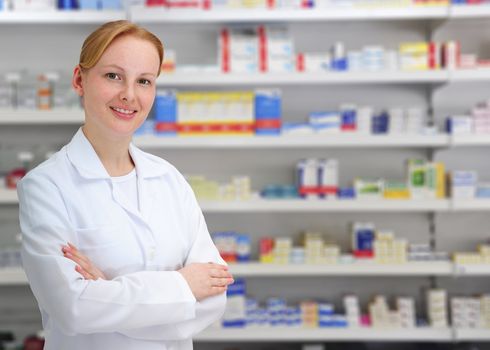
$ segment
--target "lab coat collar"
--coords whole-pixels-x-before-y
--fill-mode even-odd
[[[67,146],[67,155],[71,162],[82,176],[89,179],[110,179],[110,176],[100,160],[94,149],[84,134],[81,128],[80,128]],[[163,175],[169,171],[169,165],[157,158],[146,154],[131,143],[129,146],[129,152],[135,164],[137,174],[140,179],[144,178],[157,177]]]

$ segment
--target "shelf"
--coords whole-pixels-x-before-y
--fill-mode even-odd
[[[272,212],[373,212],[430,212],[449,211],[450,207],[450,201],[445,199],[425,200],[316,200],[305,200],[301,199],[287,200],[276,200],[254,199],[246,201],[199,201],[201,207],[203,212],[212,213],[244,213],[263,212],[267,213]],[[0,204],[17,204],[18,202],[16,191],[8,190],[0,190]]]
[[[451,135],[451,139],[450,142],[452,146],[462,147],[471,146],[490,146],[490,134],[469,134],[467,135]]]
[[[416,83],[445,83],[448,79],[448,73],[443,70],[439,71],[415,71],[411,72],[399,71],[363,72],[335,72],[313,73],[229,73],[231,74],[198,72],[179,72],[163,74],[157,81],[158,87],[205,86],[229,86],[252,85],[256,86],[279,85],[314,85],[337,84],[380,84],[401,83],[405,84]]]
[[[12,190],[2,189],[0,187],[0,204],[16,204],[18,203],[18,199],[16,190]]]
[[[476,69],[471,69],[459,70],[449,71],[449,80],[452,82],[490,82],[490,68],[474,68]]]
[[[26,275],[24,271],[20,268],[10,268],[6,269],[0,269],[0,285],[6,286],[9,285],[9,286],[16,285],[26,285],[28,284]]]
[[[445,147],[449,145],[449,136],[445,135],[362,135],[355,133],[345,133],[341,134],[316,134],[294,135],[272,136],[236,136],[232,137],[224,136],[191,136],[187,137],[175,136],[143,136],[135,137],[134,142],[137,146],[148,149],[157,148],[176,148],[180,149],[199,148],[207,148],[211,149],[220,148],[245,148],[249,149],[262,148],[304,148],[339,147],[412,147],[416,148],[437,147]]]
[[[463,265],[459,264],[455,264],[454,267],[454,275],[458,277],[461,276],[465,276],[469,277],[474,276],[489,276],[490,274],[490,264],[465,264]]]
[[[83,11],[33,11],[29,12],[11,11],[0,11],[0,24],[100,24],[111,21],[122,19],[126,19],[126,13],[123,11],[109,11],[85,10]]]
[[[357,262],[350,264],[327,264],[323,265],[317,264],[296,264],[283,265],[273,264],[263,264],[256,262],[249,263],[229,264],[230,270],[233,275],[237,277],[270,277],[293,276],[391,276],[395,277],[402,276],[451,276],[453,273],[453,264],[450,262],[411,262],[404,264],[379,264],[372,262]],[[490,275],[490,265],[487,265],[486,275]]]
[[[204,342],[224,342],[228,341],[245,342],[267,341],[290,342],[313,341],[404,341],[414,342],[414,340],[421,341],[452,341],[452,335],[451,329],[433,329],[429,328],[407,329],[390,329],[380,330],[368,328],[354,328],[350,329],[340,328],[307,329],[299,328],[275,327],[267,328],[243,329],[208,329],[192,338],[196,341]]]
[[[338,7],[315,9],[293,9],[273,10],[263,9],[215,10],[206,11],[204,10],[170,10],[154,8],[134,7],[130,11],[132,20],[141,23],[155,22],[162,23],[170,23],[174,24],[179,23],[248,23],[295,22],[361,20],[398,20],[443,19],[448,17],[448,8],[444,6],[438,7],[395,7],[391,8],[387,7],[372,8]]]
[[[452,200],[451,203],[452,209],[456,211],[486,211],[490,210],[490,199],[486,199],[482,198],[483,199],[466,199]]]
[[[454,5],[449,7],[449,17],[457,19],[460,18],[479,18],[490,17],[490,5]]]
[[[481,341],[490,341],[490,329],[456,329],[455,332],[455,340],[460,341],[470,341],[474,342]]]
[[[449,201],[441,199],[437,200],[331,200],[305,200],[301,199],[291,200],[277,200],[255,199],[247,201],[200,201],[201,208],[204,212],[213,213],[224,213],[263,212],[267,213],[274,212],[365,212],[422,212],[449,211]]]
[[[16,110],[0,109],[0,125],[17,125],[21,124],[36,125],[41,125],[46,124],[50,125],[57,124],[82,124],[84,120],[84,112],[80,110],[58,109],[44,111],[38,110]]]

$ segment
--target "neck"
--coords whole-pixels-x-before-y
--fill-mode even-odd
[[[88,123],[81,128],[85,136],[91,144],[106,170],[111,177],[125,175],[134,169],[134,163],[129,152],[129,145],[131,141],[131,138],[123,139],[113,139],[102,133],[96,128],[91,127]]]

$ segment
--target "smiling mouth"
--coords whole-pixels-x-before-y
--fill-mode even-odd
[[[133,114],[137,111],[135,110],[131,110],[115,107],[109,107],[113,110],[117,112],[122,114],[129,115]]]

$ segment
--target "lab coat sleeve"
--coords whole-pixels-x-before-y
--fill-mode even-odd
[[[224,312],[226,301],[226,293],[204,299],[195,304],[195,318],[170,326],[152,327],[140,329],[133,329],[123,334],[136,338],[147,340],[177,340],[190,338],[203,330],[216,321],[220,319]],[[227,265],[221,257],[210,236],[204,217],[192,190],[183,177],[181,177],[181,184],[183,191],[183,202],[182,209],[190,213],[188,223],[188,233],[191,239],[191,245],[184,265],[194,263],[203,263],[212,262]]]
[[[227,265],[221,257],[210,236],[204,217],[190,185],[182,178],[185,190],[186,206],[191,214],[189,222],[189,234],[192,238],[192,244],[188,255],[185,264],[214,262],[218,264]],[[222,294],[208,298],[196,303],[195,310],[197,316],[193,319],[179,323],[176,326],[178,331],[182,336],[191,337],[221,318],[224,312],[226,304],[226,292]]]
[[[20,223],[23,236],[22,251],[23,264],[32,290],[39,304],[66,334],[71,335],[83,333],[123,332],[128,330],[167,324],[174,324],[194,318],[196,314],[195,308],[196,300],[182,275],[175,271],[145,271],[124,275],[111,280],[86,281],[75,270],[75,263],[62,255],[61,247],[68,242],[77,243],[77,236],[70,222],[68,213],[59,188],[48,176],[37,175],[27,175],[18,185],[20,209]]]

